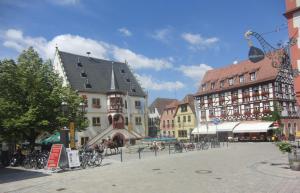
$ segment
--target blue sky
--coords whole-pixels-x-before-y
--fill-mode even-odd
[[[38,0],[0,0],[0,59],[7,58],[15,58],[21,50],[33,45],[43,58],[53,59],[53,51],[56,45],[62,50],[83,55],[88,51],[95,57],[120,61],[127,61],[132,68],[142,85],[149,93],[149,103],[158,97],[176,98],[180,100],[188,93],[196,93],[198,85],[206,70],[231,64],[235,61],[247,60],[248,48],[244,35],[248,29],[264,34],[265,39],[274,45],[280,41],[286,41],[288,37],[286,26],[286,20],[282,14],[285,12],[285,5],[283,0],[211,0],[203,1],[191,0],[187,1],[171,0],[154,0],[150,1],[132,0]],[[269,33],[279,28],[279,32]]]

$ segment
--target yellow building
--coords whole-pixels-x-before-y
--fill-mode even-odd
[[[194,104],[194,100],[193,95],[188,95],[184,97],[184,98],[178,105],[175,114],[175,137],[179,140],[183,140],[185,141],[190,140],[191,134],[191,133],[196,126],[196,120]]]

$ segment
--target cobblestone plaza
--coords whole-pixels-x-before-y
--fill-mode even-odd
[[[300,173],[295,171],[291,171],[288,167],[287,155],[280,152],[274,144],[270,143],[234,143],[224,147],[199,151],[193,151],[173,154],[163,153],[156,156],[152,155],[143,156],[140,161],[136,155],[124,156],[124,162],[120,162],[119,156],[107,157],[101,167],[57,173],[26,172],[12,169],[6,169],[0,172],[0,192],[32,193],[49,192],[125,192],[134,193],[147,192],[165,193],[170,192],[174,193],[195,192],[202,192],[206,193],[213,192],[244,192],[254,193],[262,192],[295,193],[300,191],[299,187],[300,181]]]

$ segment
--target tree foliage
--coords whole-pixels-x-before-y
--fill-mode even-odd
[[[3,139],[11,142],[28,141],[32,144],[34,144],[36,137],[43,132],[53,133],[52,132],[66,126],[69,121],[74,120],[78,129],[82,129],[86,126],[86,122],[84,118],[84,113],[80,113],[80,103],[82,100],[75,91],[74,91],[69,87],[64,87],[62,81],[56,73],[54,73],[50,61],[43,62],[36,51],[32,48],[29,48],[21,53],[16,62],[13,60],[6,60],[0,61],[0,134]],[[63,113],[61,105],[63,101],[68,103],[68,113]]]

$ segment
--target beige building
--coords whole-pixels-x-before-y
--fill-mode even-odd
[[[177,106],[174,117],[175,123],[175,136],[178,140],[182,140],[186,141],[191,139],[192,132],[196,125],[195,109],[194,104],[194,100],[193,95],[187,95]]]

